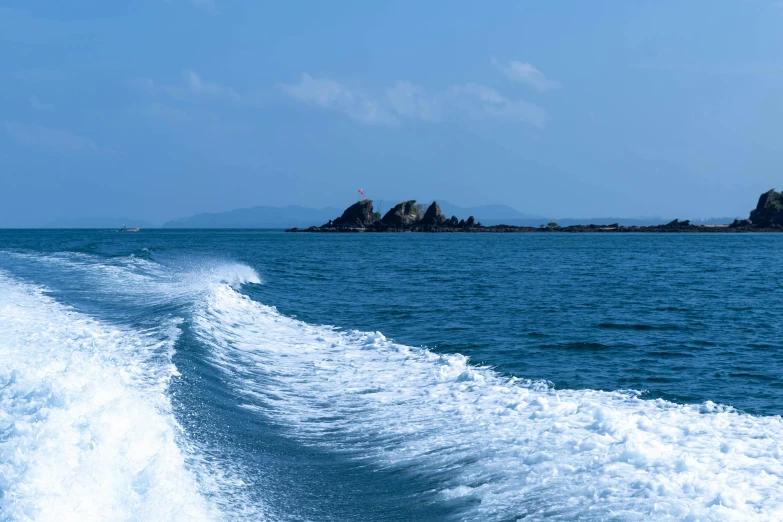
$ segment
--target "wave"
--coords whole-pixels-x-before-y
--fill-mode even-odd
[[[108,258],[80,252],[61,252],[46,254],[6,251],[0,251],[0,256],[17,263],[14,267],[25,273],[29,266],[39,266],[51,273],[75,275],[76,286],[89,292],[127,300],[135,305],[141,303],[148,305],[177,302],[189,302],[208,289],[210,284],[228,284],[231,288],[250,283],[261,284],[261,279],[253,269],[241,263],[203,259],[190,259],[167,266],[147,257],[134,254],[127,256]]]
[[[582,519],[783,520],[783,422],[779,417],[753,417],[716,404],[681,405],[661,400],[642,400],[636,393],[589,390],[557,390],[547,384],[508,377],[472,364],[462,354],[444,355],[395,343],[378,333],[339,330],[294,320],[240,293],[239,286],[262,279],[247,265],[209,261],[163,265],[139,256],[107,260],[81,253],[38,256],[35,261],[80,274],[93,288],[127,298],[156,302],[182,301],[192,310],[192,330],[209,350],[211,363],[222,371],[245,407],[282,425],[301,442],[343,454],[365,464],[423,478],[462,519],[505,520],[524,518]],[[107,326],[56,303],[36,288],[0,274],[0,361],[14,360],[13,368],[0,365],[0,519],[79,520],[128,519],[140,520],[225,518],[222,495],[242,503],[223,483],[203,484],[217,470],[212,462],[206,472],[181,435],[164,392],[174,370],[170,356],[177,329],[167,336]],[[244,506],[246,518],[259,518],[254,506]]]
[[[379,333],[344,332],[291,319],[223,284],[211,285],[193,315],[193,330],[211,350],[211,362],[225,373],[247,407],[285,426],[302,442],[340,452],[362,462],[426,478],[444,501],[460,507],[460,518],[491,520],[530,518],[578,519],[783,520],[783,422],[780,417],[754,417],[708,402],[701,405],[681,405],[661,400],[643,400],[636,393],[589,390],[556,390],[547,384],[505,377],[488,368],[473,366],[464,355],[442,355],[392,342]]]
[[[17,281],[0,271],[0,416],[0,518],[4,520],[78,521],[102,520],[210,520],[220,515],[205,499],[186,463],[188,455],[165,393],[169,380],[177,372],[170,360],[178,329],[173,321],[164,332],[134,332],[105,325],[54,301],[39,288]]]

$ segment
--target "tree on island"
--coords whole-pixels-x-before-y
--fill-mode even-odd
[[[760,196],[757,206],[750,214],[750,219],[755,226],[768,226],[774,224],[778,225],[783,224],[783,195],[772,189]]]

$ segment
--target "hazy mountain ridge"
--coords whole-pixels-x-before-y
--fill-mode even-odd
[[[145,228],[226,228],[278,228],[307,227],[325,222],[340,216],[342,211],[336,207],[312,208],[295,205],[282,206],[284,207],[260,206],[237,209],[225,212],[201,213],[168,221],[161,226],[145,220],[119,217],[61,218],[45,224],[42,228],[119,228],[123,225]],[[562,226],[567,226],[591,223],[601,225],[616,223],[625,226],[648,226],[668,223],[672,218],[650,217],[624,218],[618,217],[592,218],[556,218],[525,214],[507,205],[498,204],[461,207],[445,201],[437,201],[445,217],[455,216],[459,219],[466,219],[470,216],[485,225],[539,226],[553,221]],[[696,224],[722,224],[731,223],[735,217],[702,219],[691,221]]]
[[[86,218],[59,218],[44,224],[41,228],[70,229],[118,229],[125,225],[129,227],[156,228],[159,226],[147,221],[139,219],[120,217],[121,218],[109,217],[88,217]]]
[[[452,204],[447,201],[436,200],[443,214],[449,217],[453,215],[461,219],[466,219],[472,214],[478,221],[485,220],[522,219],[539,220],[546,219],[540,216],[525,214],[507,205],[501,204],[483,205],[467,207],[460,207]],[[430,199],[427,204],[432,203]]]
[[[281,207],[258,206],[217,213],[203,213],[170,221],[163,224],[161,228],[284,228],[292,226],[310,225],[331,219],[340,215],[340,209],[330,207],[315,209],[293,205]]]
[[[648,217],[632,218],[613,217],[597,218],[547,218],[542,217],[538,218],[500,219],[484,219],[476,218],[483,224],[489,226],[502,224],[518,226],[537,226],[551,222],[555,222],[561,226],[585,225],[589,224],[604,225],[617,224],[621,226],[652,226],[664,224],[671,222],[673,218]],[[699,225],[730,224],[737,218],[731,217],[725,217],[723,218],[714,218],[689,220],[694,224]]]

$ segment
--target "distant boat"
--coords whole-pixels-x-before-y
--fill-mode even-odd
[[[124,224],[120,230],[119,228],[119,232],[138,232],[142,229],[140,227],[136,228],[127,228]]]

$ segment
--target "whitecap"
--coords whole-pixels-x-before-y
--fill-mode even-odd
[[[103,324],[55,302],[39,289],[13,280],[0,271],[0,455],[0,516],[3,520],[78,521],[136,520],[141,521],[197,521],[218,518],[220,513],[207,502],[186,463],[187,452],[182,449],[182,435],[165,392],[169,379],[176,371],[170,360],[177,325],[161,336],[124,330]]]
[[[213,364],[223,370],[249,407],[287,427],[301,441],[365,460],[380,468],[397,469],[429,478],[444,501],[462,500],[463,518],[482,520],[509,520],[523,517],[592,520],[783,520],[783,423],[779,417],[754,417],[712,404],[682,405],[660,400],[642,400],[634,393],[587,390],[556,390],[544,383],[505,377],[487,368],[473,366],[463,355],[444,355],[395,343],[377,333],[345,332],[288,318],[224,285],[214,285],[193,317],[194,330],[211,349]]]

